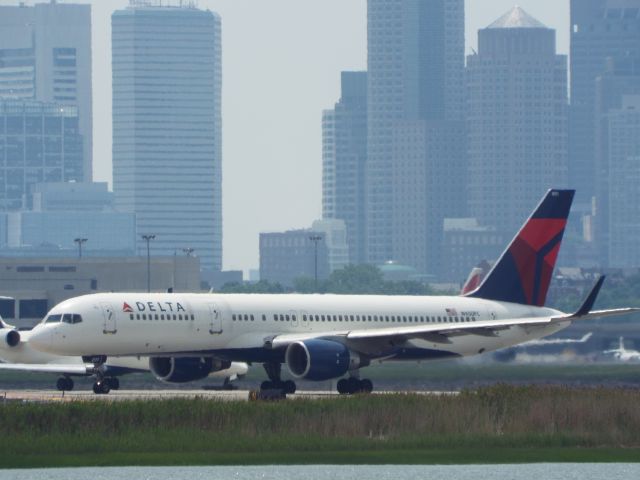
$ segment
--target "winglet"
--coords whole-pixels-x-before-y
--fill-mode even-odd
[[[579,317],[589,314],[594,305],[598,295],[606,277],[604,274],[598,280],[587,297],[584,301],[580,308],[570,317],[574,318]]]

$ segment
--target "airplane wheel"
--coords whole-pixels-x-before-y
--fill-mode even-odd
[[[57,381],[56,383],[56,387],[58,391],[63,391],[67,390],[66,386],[67,386],[66,378],[62,377],[60,377]]]
[[[111,389],[108,381],[104,380],[103,381],[99,381],[95,383],[94,382],[93,389],[94,393],[97,394],[107,394],[109,393]]]
[[[283,390],[285,394],[294,394],[296,391],[296,387],[297,389],[295,382],[291,380],[288,380],[283,383]]]
[[[343,378],[344,379],[340,379],[337,383],[337,390],[339,394],[346,394],[350,393],[349,390],[349,384],[348,380]]]
[[[110,389],[115,390],[119,390],[120,385],[119,380],[119,379],[115,377],[111,377],[107,379],[104,380],[107,381],[110,387]]]
[[[367,379],[363,379],[361,382],[360,388],[361,392],[366,393],[371,393],[373,390],[373,384],[371,380]]]
[[[358,393],[361,389],[361,384],[360,380],[354,377],[350,377],[347,381],[348,387],[348,393],[351,394]]]
[[[273,383],[274,382],[268,381],[263,381],[261,384],[260,389],[263,390],[270,390],[274,388]]]

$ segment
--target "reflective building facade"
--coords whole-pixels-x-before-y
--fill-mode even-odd
[[[349,248],[348,257],[353,264],[365,263],[365,172],[367,145],[367,72],[341,72],[341,98],[334,109],[324,111],[322,127],[323,139],[323,218],[328,220],[332,219],[343,220],[346,225],[346,240]]]
[[[83,140],[80,134],[80,123],[77,108],[52,104],[32,100],[4,100],[0,98],[0,211],[14,211],[31,207],[30,195],[35,184],[45,182],[83,181]]]
[[[44,102],[77,107],[78,129],[83,138],[81,181],[92,181],[92,92],[91,37],[91,5],[60,4],[52,1],[48,3],[39,3],[33,6],[26,6],[23,2],[15,6],[0,6],[0,98],[37,100]]]
[[[640,56],[640,0],[571,0],[571,98],[570,121],[570,186],[577,189],[575,202],[589,205],[596,192],[596,182],[598,175],[596,169],[595,144],[596,121],[596,78],[606,70],[607,61],[611,58],[616,60]]]
[[[464,37],[464,0],[368,0],[368,139],[366,177],[367,189],[366,196],[367,262],[379,264],[392,260],[415,267],[422,273],[436,273],[444,218],[463,215],[466,204],[464,184],[466,167],[465,158],[463,113]],[[412,230],[417,223],[428,225],[421,230]],[[446,171],[447,178],[439,176]]]
[[[221,164],[221,23],[218,14],[189,7],[139,6],[117,11],[112,15],[113,65],[113,182],[116,209],[136,214],[139,253],[146,253],[146,245],[140,235],[152,234],[156,237],[150,244],[152,255],[171,255],[185,248],[193,248],[204,270],[220,270],[222,253]]]
[[[568,165],[567,152],[568,136],[567,57],[556,54],[555,31],[546,27],[521,9],[516,7],[488,27],[479,31],[479,45],[477,54],[469,55],[467,63],[469,150],[469,200],[470,216],[477,218],[482,226],[491,227],[508,238],[515,233],[534,206],[549,188],[563,188],[567,185]]]

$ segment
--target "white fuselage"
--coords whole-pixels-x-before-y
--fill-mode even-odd
[[[67,356],[44,352],[36,349],[31,345],[30,340],[33,330],[20,332],[21,339],[19,344],[13,347],[8,346],[4,343],[0,343],[0,362],[13,364],[36,365],[86,365],[81,356]],[[106,365],[108,369],[121,369],[132,372],[147,372],[150,370],[148,357],[142,356],[121,356],[114,358],[110,358]],[[210,377],[217,378],[222,378],[245,375],[248,369],[247,365],[242,363],[235,363],[228,369],[211,372]]]
[[[562,313],[552,309],[462,297],[316,295],[200,294],[174,294],[103,293],[74,298],[63,302],[51,310],[50,315],[73,314],[82,316],[79,323],[44,323],[36,327],[36,348],[52,353],[68,355],[147,356],[209,354],[230,360],[263,362],[278,360],[279,353],[265,348],[270,339],[281,335],[318,336],[426,325],[483,323],[511,319],[554,316]],[[405,360],[425,360],[455,356],[464,356],[495,350],[549,335],[568,326],[569,321],[533,326],[516,325],[498,330],[495,335],[452,335],[446,343],[425,339],[413,339],[391,345],[386,342],[363,340],[357,349],[371,359]]]

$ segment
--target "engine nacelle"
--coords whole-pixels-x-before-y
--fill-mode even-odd
[[[0,331],[0,340],[2,344],[13,348],[19,345],[21,338],[20,334],[17,330],[8,328],[2,328]]]
[[[183,383],[203,379],[207,377],[214,369],[214,363],[212,358],[208,357],[187,357],[183,358],[167,357],[152,357],[149,361],[150,370],[158,380],[170,383]]]
[[[338,342],[318,339],[314,340],[300,341],[290,344],[285,352],[285,361],[292,375],[297,378],[319,381],[342,377],[347,371],[358,368],[361,364],[360,355],[350,351],[346,346]]]

